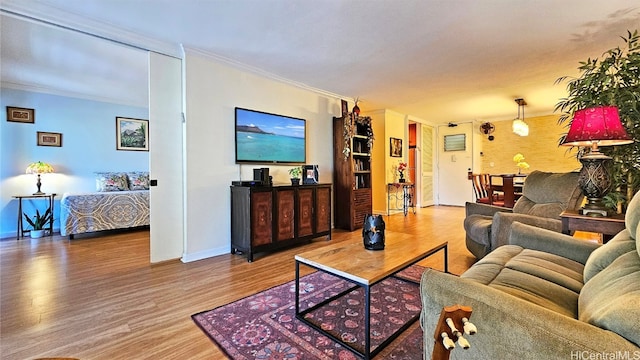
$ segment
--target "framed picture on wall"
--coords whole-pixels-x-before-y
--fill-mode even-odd
[[[398,138],[390,138],[390,156],[393,157],[402,157],[402,139]]]
[[[341,114],[342,116],[346,116],[348,113],[348,102],[345,100],[341,100]]]
[[[149,151],[149,143],[148,120],[120,117],[116,117],[116,149],[119,150],[142,151]]]
[[[13,122],[30,123],[35,123],[35,110],[33,109],[13,107],[7,106],[7,121]]]
[[[43,132],[37,131],[37,146],[45,146],[62,147],[62,134],[60,133],[47,132]]]

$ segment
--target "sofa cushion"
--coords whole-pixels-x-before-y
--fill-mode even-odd
[[[468,237],[471,237],[475,242],[488,247],[490,244],[491,232],[492,216],[478,215],[474,214],[474,215],[467,216],[464,220],[463,225]]]
[[[638,231],[640,220],[640,190],[634,196],[629,203],[627,209],[625,216],[625,226],[628,230],[632,238],[636,239],[636,250],[640,256],[640,232]]]
[[[640,257],[634,249],[616,258],[608,267],[598,273],[585,284],[580,294],[578,303],[579,315],[579,320],[586,322],[598,327],[615,332],[632,342],[640,347]]]
[[[636,249],[635,241],[626,228],[608,242],[592,252],[585,264],[584,273],[584,279],[585,283],[589,282],[591,278],[606,268],[621,255]]]
[[[563,173],[554,173],[534,171],[527,176],[523,190],[523,196],[514,204],[513,212],[549,218],[559,218],[560,213],[566,209],[573,209],[578,207],[582,199],[582,192],[578,185],[578,181],[579,173],[575,172]]]
[[[577,300],[583,284],[582,277],[584,266],[578,262],[556,255],[539,251],[527,249],[513,245],[506,245],[498,248],[486,256],[461,276],[486,285],[561,314],[574,318],[578,318]]]

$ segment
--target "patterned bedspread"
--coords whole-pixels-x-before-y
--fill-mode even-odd
[[[79,194],[64,194],[61,200],[60,231],[62,236],[106,230],[118,229],[149,225],[149,190],[137,190],[135,191],[120,191]]]

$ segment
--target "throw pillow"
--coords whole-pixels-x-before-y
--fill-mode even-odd
[[[118,191],[124,191],[129,190],[129,188],[126,174],[117,172],[96,172],[96,187],[97,191],[103,192]]]
[[[129,181],[129,190],[149,190],[149,172],[128,172],[127,174]]]

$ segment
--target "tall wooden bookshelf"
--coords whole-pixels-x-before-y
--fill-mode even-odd
[[[334,117],[334,174],[333,178],[334,186],[334,227],[352,231],[363,226],[364,217],[372,212],[371,165],[371,149],[373,138],[371,126],[371,119],[367,117],[362,117],[352,113],[348,113],[338,118]]]

